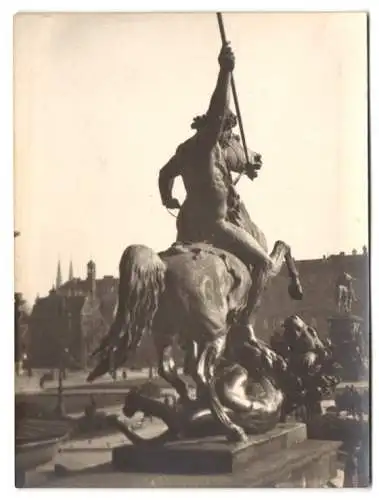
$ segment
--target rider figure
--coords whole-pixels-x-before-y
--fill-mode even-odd
[[[162,202],[168,209],[181,208],[178,220],[178,239],[188,241],[207,241],[236,255],[249,266],[258,263],[267,267],[268,271],[276,272],[274,262],[254,237],[242,228],[237,226],[228,220],[228,202],[236,195],[229,170],[245,171],[249,178],[254,179],[261,164],[260,155],[250,154],[250,163],[246,164],[241,157],[242,150],[237,137],[233,135],[232,129],[236,124],[235,116],[229,111],[229,99],[231,75],[234,68],[235,58],[230,46],[226,44],[222,48],[218,59],[220,67],[217,83],[206,115],[196,118],[192,126],[197,131],[193,136],[178,147],[176,154],[160,171],[159,184]],[[187,196],[182,208],[176,199],[172,198],[173,183],[176,176],[182,176]]]
[[[352,276],[343,270],[342,270],[337,279],[337,285],[347,286],[345,287],[348,288],[348,289],[352,287],[352,283],[354,279]]]

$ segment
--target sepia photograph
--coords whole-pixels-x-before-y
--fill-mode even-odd
[[[371,484],[371,390],[370,229],[369,14],[365,12],[22,12],[13,17],[14,250],[14,310],[15,488],[369,488]]]

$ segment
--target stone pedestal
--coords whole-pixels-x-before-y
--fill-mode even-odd
[[[242,467],[247,463],[269,453],[273,453],[289,449],[294,445],[305,441],[307,436],[305,424],[299,423],[280,424],[273,430],[261,435],[251,436],[247,442],[237,444],[228,442],[225,437],[219,436],[186,440],[170,443],[166,445],[153,447],[126,445],[114,449],[112,457],[113,465],[117,470],[141,472],[194,474],[213,474],[234,472]]]
[[[367,341],[363,328],[363,318],[348,313],[343,315],[338,315],[328,318],[330,339],[332,343],[334,355],[337,362],[342,366],[343,370],[342,376],[344,380],[351,381],[357,381],[365,377],[367,369],[364,364],[364,359],[368,360]]]
[[[207,438],[173,443],[158,447],[141,447],[129,445],[113,449],[112,462],[113,468],[117,470],[114,477],[118,485],[133,487],[297,487],[320,487],[337,475],[337,451],[341,443],[332,441],[307,440],[306,425],[298,423],[279,424],[274,430],[264,434],[250,437],[248,443],[238,444],[228,443],[224,437]]]

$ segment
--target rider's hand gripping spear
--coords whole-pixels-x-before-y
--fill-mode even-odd
[[[231,87],[238,121],[241,137],[243,147],[247,165],[249,162],[249,158],[244,131],[238,99],[234,77],[232,72],[231,79]],[[221,38],[223,45],[227,44],[225,30],[223,22],[222,13],[217,13],[217,17],[218,21]],[[240,181],[241,176],[246,172],[243,170],[234,181],[233,184],[235,185]]]

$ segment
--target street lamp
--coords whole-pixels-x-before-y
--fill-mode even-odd
[[[59,360],[58,380],[57,395],[57,401],[56,414],[61,417],[65,416],[66,412],[64,402],[63,392],[64,388],[63,385],[63,381],[65,378],[66,363],[69,351],[65,344],[66,343],[61,331],[60,339]],[[72,313],[68,312],[68,333],[71,329],[71,314]],[[61,315],[63,315],[63,311],[60,311]]]
[[[117,372],[115,362],[116,347],[112,347],[110,353],[110,363],[109,361],[110,369],[110,374],[113,380],[116,380],[117,378]]]
[[[60,355],[60,364],[58,374],[58,378],[57,399],[57,403],[56,412],[58,416],[62,417],[66,415],[65,404],[64,406],[63,387],[64,374],[65,366],[65,362],[64,362],[68,352],[68,348],[64,348]]]

